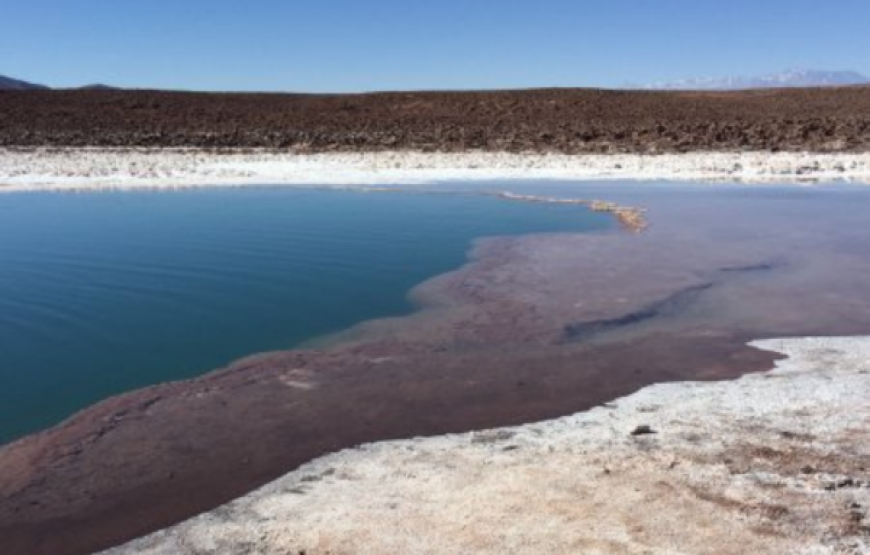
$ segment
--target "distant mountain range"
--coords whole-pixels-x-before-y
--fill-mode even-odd
[[[754,76],[701,77],[683,79],[671,82],[660,82],[639,86],[629,84],[628,89],[659,90],[732,90],[778,88],[845,86],[853,85],[870,84],[870,78],[856,71],[834,71],[803,69],[796,69],[783,72]],[[0,75],[0,90],[48,90],[50,87]],[[113,90],[118,88],[98,83],[74,88],[89,90]]]
[[[860,73],[853,71],[832,71],[805,69],[796,69],[783,72],[756,76],[736,76],[689,78],[671,82],[661,82],[633,88],[639,88],[649,90],[734,90],[766,88],[826,87],[870,84],[870,78]]]
[[[44,90],[49,88],[45,86],[7,77],[0,75],[0,90]]]
[[[31,90],[49,90],[51,87],[46,86],[12,78],[0,75],[0,90],[14,90],[18,91]],[[102,84],[91,84],[80,87],[75,87],[79,89],[96,90],[111,90],[116,88]]]

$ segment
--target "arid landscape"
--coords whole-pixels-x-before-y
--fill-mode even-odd
[[[512,2],[357,0],[126,2],[3,0],[0,54],[0,555],[870,555],[870,57],[870,2],[859,0]]]
[[[768,151],[856,152],[870,150],[870,88],[863,86],[837,88],[712,92],[615,91],[583,89],[555,89],[479,92],[425,92],[330,95],[271,94],[210,94],[179,92],[99,90],[44,91],[0,91],[0,147],[53,146],[249,148],[276,148],[307,152],[409,150],[449,152],[476,150],[519,152],[600,153],[664,153],[698,151]]]

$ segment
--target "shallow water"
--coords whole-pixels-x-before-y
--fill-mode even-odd
[[[177,191],[69,194],[7,194],[0,199],[0,443],[52,424],[73,412],[111,394],[159,382],[186,378],[223,366],[234,359],[257,352],[289,348],[367,319],[402,314],[412,310],[405,293],[423,280],[461,265],[475,237],[546,232],[603,230],[615,226],[609,217],[580,207],[514,203],[484,196],[357,192],[269,188]]]
[[[438,185],[425,192],[363,192],[266,188],[75,194],[9,194],[0,199],[0,442],[40,429],[106,396],[146,385],[195,376],[252,353],[296,347],[370,319],[405,314],[413,309],[406,296],[409,289],[430,277],[460,266],[474,238],[493,235],[614,229],[612,218],[574,206],[512,202],[481,194],[496,191],[590,199],[599,198],[649,208],[650,230],[626,243],[638,274],[614,272],[603,282],[577,280],[577,296],[616,300],[666,272],[696,278],[704,286],[669,304],[652,300],[652,316],[605,322],[592,337],[578,334],[585,341],[630,341],[652,334],[769,336],[870,333],[870,192],[870,188],[842,186],[800,187],[618,182],[505,182]],[[590,258],[590,264],[613,264]]]
[[[0,448],[7,472],[0,473],[0,491],[15,492],[0,501],[0,533],[31,546],[37,537],[46,552],[77,544],[81,552],[92,552],[212,509],[324,454],[367,442],[486,429],[549,419],[602,405],[654,383],[727,379],[772,368],[773,355],[747,346],[749,340],[774,336],[869,334],[870,330],[870,189],[677,185],[661,183],[567,183],[514,181],[473,185],[439,184],[435,189],[474,192],[509,190],[519,193],[608,199],[649,208],[650,229],[644,233],[562,233],[486,242],[478,252],[481,259],[415,290],[416,297],[445,303],[402,317],[371,321],[355,328],[354,341],[320,351],[271,353],[249,359],[232,371],[152,391],[136,391],[94,408],[36,438]],[[537,206],[488,198],[419,195],[441,227],[451,213],[439,199],[452,198],[462,206],[495,201],[522,211]],[[428,228],[399,201],[377,219],[398,217],[414,230]],[[238,209],[208,207],[226,222]],[[417,248],[406,259],[427,259],[430,253]],[[190,203],[180,216],[190,219],[191,209],[203,204]],[[417,195],[384,195],[398,199]]]
[[[752,337],[870,334],[870,204],[870,188],[862,185],[824,184],[815,186],[613,182],[573,184],[537,182],[511,184],[512,191],[534,191],[539,195],[601,197],[624,204],[648,208],[649,231],[639,238],[646,273],[681,266],[695,272],[703,289],[686,301],[657,313],[655,317],[626,327],[610,335],[609,340],[624,341],[652,333],[712,334],[737,333]],[[613,281],[612,286],[629,290],[647,278],[642,274]],[[666,264],[659,262],[660,257],[671,261]]]

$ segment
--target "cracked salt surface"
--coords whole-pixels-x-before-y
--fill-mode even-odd
[[[113,554],[284,553],[446,553],[731,554],[868,554],[870,547],[870,337],[777,339],[754,342],[755,347],[788,355],[772,371],[723,382],[659,384],[590,411],[550,421],[509,428],[430,438],[376,443],[323,457],[228,505],[109,552]],[[655,434],[632,435],[639,426],[649,426]]]

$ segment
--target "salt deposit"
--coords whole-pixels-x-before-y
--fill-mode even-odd
[[[870,471],[870,337],[781,339],[756,342],[754,346],[788,355],[772,372],[745,376],[731,382],[659,384],[591,411],[543,423],[452,436],[377,443],[323,457],[230,504],[107,553],[114,555],[277,553],[335,554],[444,553],[727,554],[870,554]]]
[[[235,186],[255,184],[285,184],[331,186],[409,185],[454,180],[547,179],[617,179],[770,182],[811,182],[844,181],[870,183],[870,153],[840,154],[737,152],[644,155],[622,154],[606,155],[519,154],[484,152],[445,153],[393,152],[302,154],[275,151],[237,150],[219,152],[188,149],[85,149],[0,149],[0,191],[165,188],[201,186]]]

